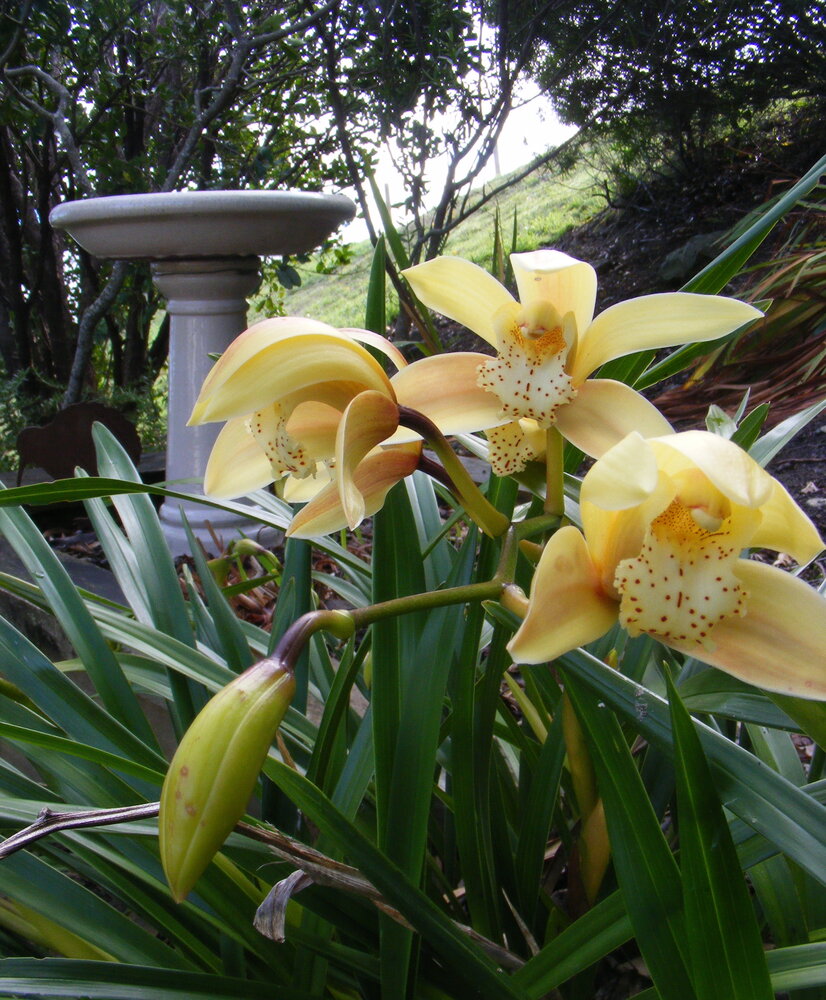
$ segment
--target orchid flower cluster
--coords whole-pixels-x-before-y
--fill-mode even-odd
[[[442,435],[485,431],[492,471],[499,476],[522,473],[528,462],[544,459],[555,431],[597,461],[582,481],[581,529],[570,524],[551,537],[540,558],[524,622],[509,647],[517,662],[540,663],[601,636],[618,620],[632,636],[643,633],[767,689],[814,698],[826,697],[826,664],[814,630],[800,623],[826,620],[826,602],[794,575],[739,557],[744,547],[774,548],[805,564],[824,547],[813,525],[779,483],[733,442],[705,431],[675,432],[654,406],[624,382],[590,377],[606,362],[638,351],[716,340],[762,315],[752,306],[728,297],[680,293],[653,294],[620,302],[594,317],[597,283],[595,269],[560,252],[541,250],[511,256],[519,300],[477,264],[445,255],[407,270],[404,275],[422,303],[468,328],[493,347],[495,355],[457,351],[408,363],[391,342],[364,330],[337,330],[316,321],[286,317],[259,322],[241,335],[215,365],[194,408],[192,423],[226,419],[206,469],[205,489],[216,497],[235,497],[275,481],[286,500],[307,502],[295,517],[287,534],[308,538],[358,524],[380,508],[391,486],[421,466],[423,432],[415,414],[432,424],[431,447]],[[478,502],[466,505],[487,531],[492,529]],[[396,370],[389,377],[376,355]]]
[[[523,619],[508,648],[515,663],[542,664],[601,637],[619,623],[631,637],[645,634],[678,651],[773,692],[826,700],[826,601],[798,576],[742,556],[747,548],[773,549],[806,564],[824,547],[814,526],[781,485],[736,443],[706,431],[675,432],[659,411],[632,387],[609,378],[593,377],[605,363],[633,353],[719,339],[760,317],[759,310],[734,298],[684,293],[653,294],[615,304],[594,317],[597,280],[593,267],[554,250],[511,255],[518,299],[490,274],[470,262],[445,255],[403,272],[421,303],[472,330],[493,352],[451,352],[410,362],[387,339],[364,330],[337,329],[309,319],[285,317],[261,321],[240,335],[212,368],[194,409],[190,422],[226,421],[208,461],[204,490],[217,498],[235,498],[272,483],[283,499],[300,504],[287,535],[310,538],[358,525],[381,508],[391,487],[420,468],[447,483],[470,518],[490,536],[505,536],[519,528],[492,507],[468,476],[447,438],[484,432],[492,474],[520,478],[529,467],[544,466],[545,491],[544,546],[523,540],[523,550],[538,562],[528,598],[508,580],[500,581],[499,600]],[[562,449],[565,439],[595,461],[582,480],[578,506],[564,503]],[[178,844],[185,835],[173,831],[181,783],[173,766],[167,791],[167,840]],[[182,896],[196,876],[187,875],[177,887]],[[216,846],[232,826],[212,837]],[[283,685],[280,664],[273,675]]]

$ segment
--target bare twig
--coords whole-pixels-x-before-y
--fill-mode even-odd
[[[242,835],[265,844],[279,857],[295,865],[299,871],[275,886],[256,914],[255,926],[263,934],[278,940],[283,928],[283,910],[291,894],[312,883],[350,892],[365,897],[395,921],[414,930],[408,922],[357,869],[337,861],[273,828],[263,828],[239,821],[234,829]],[[0,843],[0,860],[29,846],[45,836],[67,830],[111,825],[159,816],[160,803],[153,802],[139,805],[109,809],[97,809],[60,813],[44,808],[32,824]],[[504,968],[515,969],[524,965],[523,960],[500,945],[487,939],[470,927],[456,922],[457,927]]]
[[[158,816],[159,802],[138,805],[108,809],[97,809],[59,813],[53,811],[47,807],[40,812],[35,822],[7,839],[0,844],[0,859],[5,858],[48,835],[66,830],[110,825]]]
[[[298,33],[315,24],[336,6],[340,0],[329,0],[311,14],[276,31],[250,36],[244,34],[238,9],[232,0],[224,0],[223,5],[227,21],[235,41],[235,47],[221,85],[190,127],[180,146],[161,189],[165,192],[172,191],[178,183],[192,156],[197,144],[204,132],[220,113],[228,107],[242,83],[250,54],[257,49],[274,43],[290,35]],[[196,91],[196,101],[200,100],[201,93]]]
[[[34,0],[24,0],[21,6],[20,14],[15,24],[15,26],[5,50],[0,55],[0,73],[11,58],[25,28],[28,18],[33,6]],[[12,20],[11,15],[7,14],[6,16],[8,20]]]
[[[66,111],[74,99],[68,89],[54,77],[38,66],[26,65],[5,70],[6,84],[12,86],[9,81],[27,75],[35,77],[57,97],[56,108],[52,111],[34,101],[15,87],[16,97],[32,111],[51,122],[54,131],[71,165],[77,185],[87,194],[93,193],[93,188],[83,163],[73,134],[67,122]]]
[[[265,829],[241,822],[235,827],[240,833],[266,844],[279,857],[295,864],[314,883],[350,892],[365,897],[395,921],[409,928],[414,929],[402,914],[391,905],[372,884],[357,869],[330,858],[310,847],[272,828]],[[308,881],[297,876],[290,876],[286,886],[279,882],[256,913],[256,928],[268,936],[274,930],[276,934],[281,924],[278,907],[286,904],[289,895],[307,886]],[[479,934],[471,927],[454,921],[457,928],[466,934],[503,967],[513,969],[521,967],[524,963],[522,959],[505,948]]]

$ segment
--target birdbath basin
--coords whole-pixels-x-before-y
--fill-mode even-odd
[[[170,320],[168,424],[166,478],[171,487],[200,496],[202,476],[220,425],[185,426],[201,385],[213,363],[209,355],[221,353],[246,326],[247,299],[260,284],[259,257],[310,251],[355,214],[355,205],[345,196],[293,191],[190,191],[99,197],[57,205],[49,217],[52,227],[65,230],[91,255],[105,259],[151,262],[154,282],[166,299]],[[239,530],[251,531],[250,520],[192,503],[166,500],[160,509],[164,532],[175,556],[190,550],[180,515],[182,508],[197,537],[211,545],[212,531],[228,539]]]

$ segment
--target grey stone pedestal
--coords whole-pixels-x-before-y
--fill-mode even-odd
[[[202,383],[213,362],[209,354],[220,354],[246,326],[247,299],[259,285],[259,257],[309,251],[319,246],[330,233],[353,216],[356,207],[344,196],[302,192],[240,191],[187,191],[179,193],[127,195],[87,199],[60,205],[50,213],[53,227],[67,230],[86,251],[101,258],[152,261],[153,280],[166,299],[171,319],[166,480],[172,487],[198,496],[207,459],[220,425],[191,428],[185,426]],[[193,501],[182,504],[197,536],[211,545],[210,526],[228,542],[240,529],[248,534],[255,531],[254,521],[200,505]],[[160,515],[173,555],[184,554],[189,548],[180,515],[181,502],[164,502]]]

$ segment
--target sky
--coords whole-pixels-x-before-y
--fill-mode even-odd
[[[561,124],[546,97],[525,88],[519,95],[520,105],[509,114],[497,148],[497,163],[492,157],[477,181],[477,185],[493,180],[498,174],[506,174],[525,164],[552,146],[558,145],[573,134],[577,129]],[[379,153],[376,177],[381,192],[389,191],[390,203],[402,202],[405,195],[403,185],[394,171],[390,151],[385,147]],[[356,242],[366,239],[368,235],[364,221],[357,217],[340,232],[347,242]],[[435,160],[427,177],[436,201],[446,170],[445,161]],[[405,221],[396,209],[393,216],[397,224]],[[354,192],[345,190],[345,194],[355,199]]]

